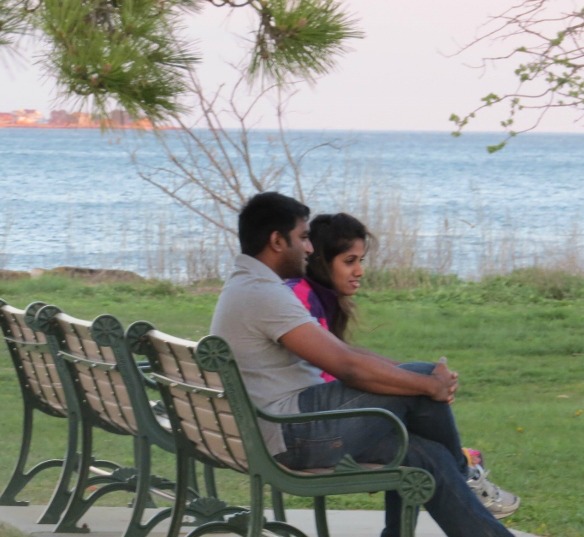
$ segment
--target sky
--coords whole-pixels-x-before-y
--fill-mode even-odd
[[[470,66],[479,64],[481,57],[488,54],[487,45],[473,49],[463,55],[453,55],[461,46],[471,41],[487,18],[500,13],[509,6],[509,0],[344,0],[343,3],[359,22],[358,27],[366,33],[363,39],[351,40],[349,53],[339,59],[333,72],[319,79],[314,85],[301,84],[287,106],[286,127],[304,129],[385,130],[423,130],[450,131],[454,128],[448,117],[453,113],[463,115],[475,108],[483,96],[493,91],[501,94],[516,87],[511,67],[493,68],[486,72]],[[195,46],[204,59],[197,70],[204,85],[211,88],[220,83],[235,80],[235,73],[226,63],[239,61],[250,36],[250,20],[246,10],[240,9],[229,15],[229,9],[209,6],[188,23],[188,35],[196,39]],[[47,115],[52,109],[64,107],[54,99],[56,94],[52,81],[45,78],[33,62],[39,51],[23,50],[24,56],[31,59],[27,66],[17,65],[7,54],[0,54],[0,111],[10,111],[22,108],[35,108]],[[544,121],[539,130],[548,131],[582,132],[582,126],[575,124],[575,114],[568,112],[558,112]],[[479,116],[470,126],[469,130],[498,130],[499,117]],[[272,128],[277,125],[272,108],[267,106],[258,111],[257,126]]]

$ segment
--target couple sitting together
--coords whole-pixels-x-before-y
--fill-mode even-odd
[[[246,203],[239,216],[239,237],[242,253],[236,257],[234,270],[222,289],[212,321],[211,332],[224,338],[231,347],[251,398],[258,407],[275,415],[328,410],[377,407],[389,410],[400,418],[408,430],[409,444],[404,464],[429,470],[436,482],[435,495],[424,506],[448,537],[513,537],[498,520],[515,512],[519,506],[519,498],[498,488],[488,480],[474,453],[463,449],[451,407],[458,385],[458,375],[448,369],[445,358],[435,362],[400,362],[347,343],[347,331],[354,312],[351,297],[357,293],[363,273],[363,261],[372,238],[366,227],[356,219],[344,213],[317,216],[310,222],[309,208],[294,199],[275,192],[257,194]],[[395,456],[394,431],[383,419],[374,424],[364,420],[334,420],[295,424],[260,423],[268,448],[277,461],[293,469],[335,466],[344,454],[349,454],[358,462],[387,464]],[[386,525],[381,537],[398,537],[400,533],[400,499],[398,493],[390,490],[386,495]]]

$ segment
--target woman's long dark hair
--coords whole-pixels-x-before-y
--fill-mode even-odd
[[[373,237],[364,224],[354,217],[344,213],[322,214],[315,217],[310,224],[310,238],[315,252],[310,256],[307,268],[307,276],[321,285],[334,291],[331,272],[332,261],[336,256],[349,250],[352,246],[355,240],[360,239],[364,241],[366,246]],[[354,303],[350,296],[338,296],[338,307],[333,316],[332,325],[328,329],[342,340],[346,340],[349,323],[354,319]]]

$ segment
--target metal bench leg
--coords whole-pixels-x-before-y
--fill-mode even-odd
[[[182,520],[185,512],[188,493],[189,479],[189,468],[192,468],[191,461],[179,450],[177,450],[176,459],[176,465],[177,475],[175,493],[175,499],[169,528],[166,537],[178,537],[182,524]]]
[[[205,484],[207,495],[209,497],[218,498],[217,492],[215,478],[214,468],[208,464],[204,464],[203,472]],[[198,487],[195,488],[198,490]]]
[[[154,505],[150,493],[151,452],[149,443],[147,438],[143,437],[136,437],[134,440],[135,461],[137,465],[137,474],[136,493],[133,502],[132,511],[132,515],[124,533],[122,537],[145,537],[151,529],[149,523],[143,525],[142,520],[145,508]]]
[[[402,497],[402,502],[401,525],[401,537],[415,537],[415,531],[419,510],[419,506],[406,503]]]
[[[71,413],[68,419],[68,444],[58,484],[54,491],[47,507],[37,522],[39,524],[57,524],[62,514],[65,510],[72,494],[71,489],[71,485],[73,474],[79,462],[79,455],[77,451],[78,419],[77,414]]]
[[[286,522],[286,517],[282,491],[277,490],[274,486],[271,489],[272,503],[272,507],[274,512],[274,516],[275,520],[279,521]]]
[[[326,509],[326,497],[322,496],[314,497],[314,506],[315,520],[317,531],[318,537],[329,537],[329,533],[327,520]]]
[[[30,450],[32,436],[33,416],[33,408],[25,402],[23,418],[23,426],[21,446],[17,462],[9,482],[0,496],[0,505],[7,506],[24,506],[28,505],[28,501],[20,501],[16,500],[17,494],[23,489],[33,476],[32,472],[25,473],[25,468]],[[36,469],[35,474],[40,471]]]
[[[23,426],[19,456],[9,482],[0,496],[0,505],[7,506],[27,506],[29,502],[15,499],[18,495],[34,477],[46,469],[62,467],[59,482],[45,511],[38,520],[37,524],[53,524],[58,521],[70,498],[70,492],[69,488],[72,474],[76,463],[76,433],[77,427],[76,423],[69,424],[69,439],[65,459],[54,459],[46,460],[36,465],[27,472],[25,468],[29,456],[33,431],[34,408],[25,401],[23,415]]]

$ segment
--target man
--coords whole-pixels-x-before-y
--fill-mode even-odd
[[[468,469],[450,406],[458,386],[457,374],[449,370],[444,359],[439,361],[430,374],[421,374],[397,367],[389,360],[374,353],[353,348],[319,326],[282,280],[303,276],[308,257],[313,251],[309,238],[309,209],[298,201],[274,192],[257,194],[247,202],[239,217],[239,236],[242,253],[235,259],[235,269],[222,290],[212,322],[211,332],[226,339],[232,348],[251,398],[258,407],[273,414],[308,412],[344,408],[378,407],[390,410],[402,420],[409,432],[410,441],[405,464],[428,470],[436,480],[436,493],[425,507],[448,537],[512,537],[511,533],[486,509],[468,485]],[[387,422],[351,419],[282,426],[264,421],[261,425],[269,450],[278,461],[294,469],[334,466],[346,452],[359,462],[386,463],[394,457],[394,432]],[[399,537],[400,496],[389,491],[386,498],[386,526],[381,537]],[[330,372],[338,381],[325,383],[320,375],[322,370]]]

